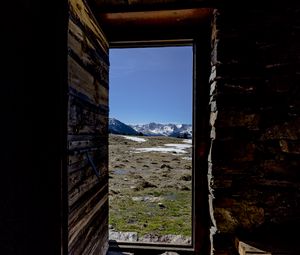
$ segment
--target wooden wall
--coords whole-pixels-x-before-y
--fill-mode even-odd
[[[68,57],[68,82],[69,86],[68,95],[68,207],[69,211],[68,218],[68,254],[95,254],[100,255],[106,253],[108,246],[108,140],[107,132],[108,118],[108,73],[109,69],[108,50],[108,45],[100,28],[93,16],[87,4],[81,0],[70,0],[70,11],[68,41],[69,52]]]

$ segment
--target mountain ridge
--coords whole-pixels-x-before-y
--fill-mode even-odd
[[[114,118],[109,118],[109,124],[108,128],[109,133],[115,134],[130,135],[139,135],[139,133],[130,126]]]
[[[183,138],[192,138],[192,124],[174,124],[172,123],[164,124],[153,122],[146,124],[126,124],[114,118],[109,118],[109,132],[117,134],[135,135],[156,136],[165,136]]]

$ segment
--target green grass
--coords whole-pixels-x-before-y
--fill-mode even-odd
[[[178,235],[191,236],[191,191],[181,191],[169,189],[148,188],[142,191],[124,191],[121,196],[115,196],[112,200],[110,197],[110,209],[109,222],[115,230],[124,232],[131,231],[136,232],[141,236],[150,233],[160,235],[173,234]],[[166,198],[159,202],[139,201],[133,201],[131,197],[140,197],[149,196],[160,197]],[[165,207],[161,208],[158,203],[162,203]],[[175,197],[175,200],[168,199],[171,197]]]

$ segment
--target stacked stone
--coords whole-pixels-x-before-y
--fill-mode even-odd
[[[209,160],[210,167],[209,176],[212,194],[214,198],[212,202],[213,212],[212,218],[218,231],[214,236],[214,247],[220,254],[226,250],[230,254],[230,242],[237,236],[249,236],[260,231],[274,229],[270,226],[287,226],[292,222],[300,225],[300,85],[300,50],[299,46],[300,32],[300,6],[289,6],[285,5],[253,6],[216,10],[212,24],[212,53],[211,62],[212,68],[210,80],[211,132],[212,145]]]

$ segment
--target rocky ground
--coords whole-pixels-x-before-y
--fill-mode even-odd
[[[176,243],[189,244],[191,239],[191,214],[192,194],[191,187],[192,179],[191,140],[187,140],[168,137],[132,137],[110,134],[109,139],[109,176],[110,236],[111,240],[151,242]]]

